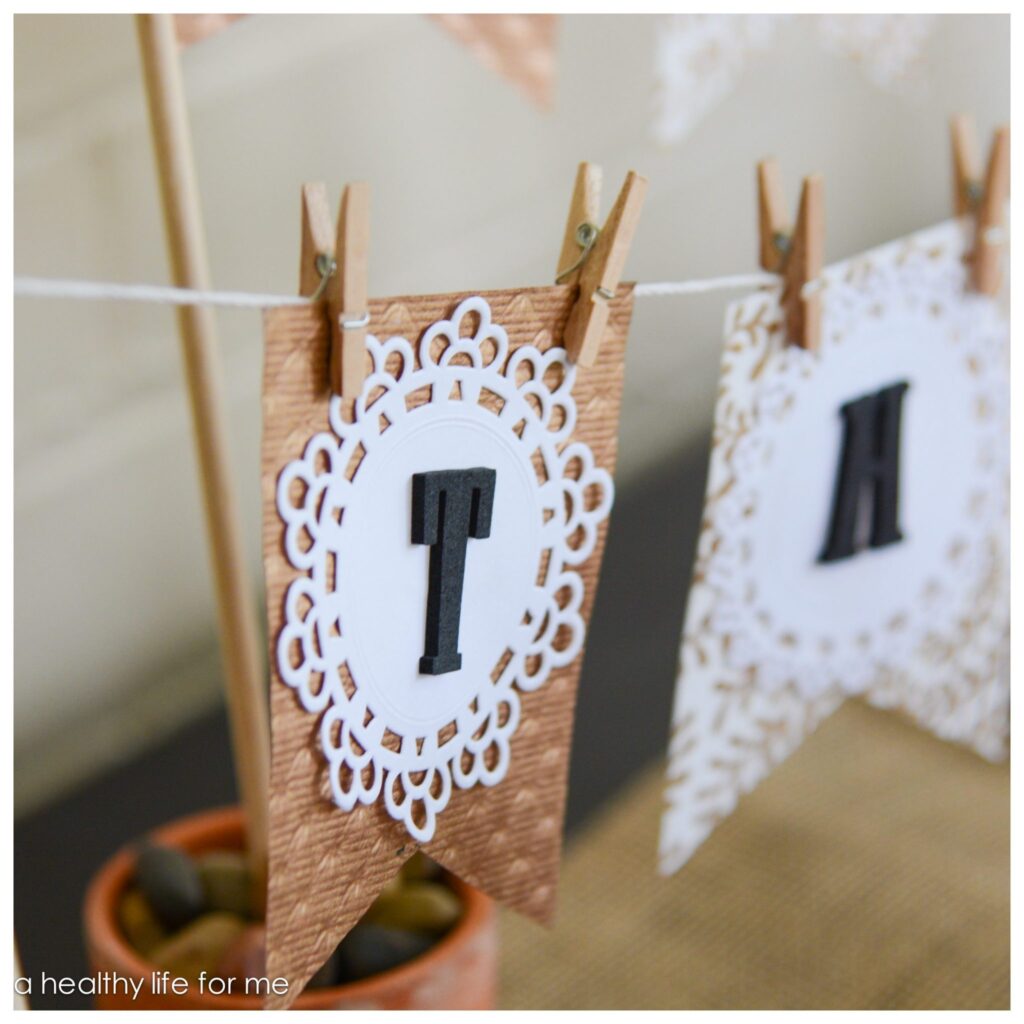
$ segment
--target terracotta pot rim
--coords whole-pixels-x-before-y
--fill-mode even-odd
[[[447,875],[447,881],[464,902],[464,914],[448,933],[421,955],[395,968],[351,983],[301,992],[292,1005],[297,1009],[307,1003],[328,1005],[343,993],[347,1003],[363,999],[370,1002],[397,984],[404,984],[430,972],[438,961],[445,960],[467,943],[485,926],[493,913],[491,900],[455,876]],[[94,946],[123,973],[135,978],[149,979],[156,968],[141,957],[122,935],[116,914],[117,898],[130,880],[135,859],[135,842],[125,845],[103,864],[90,881],[82,904],[87,945]],[[237,839],[244,834],[244,816],[240,807],[230,806],[212,809],[172,821],[145,834],[156,841],[188,848],[203,837],[212,836],[214,841],[206,849],[216,848],[216,839],[233,836]],[[263,997],[243,994],[201,995],[191,987],[187,999],[223,1009],[257,1009],[263,1006]]]

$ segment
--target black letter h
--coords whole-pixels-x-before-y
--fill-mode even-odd
[[[818,561],[827,562],[848,558],[865,546],[879,547],[900,541],[903,537],[898,525],[901,415],[903,395],[910,385],[901,382],[843,405],[840,410],[844,424],[843,445],[834,494],[827,544]],[[868,488],[872,491],[870,529],[862,521],[861,506]]]

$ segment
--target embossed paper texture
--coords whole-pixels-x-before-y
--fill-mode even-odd
[[[968,292],[965,225],[951,221],[828,268],[824,274],[822,343],[817,354],[784,344],[777,291],[760,292],[729,306],[704,513],[683,629],[660,848],[662,872],[677,870],[739,800],[847,697],[860,695],[876,706],[896,709],[943,738],[964,743],[991,760],[1005,757],[1008,742],[1009,592],[1008,319],[997,300]],[[867,541],[879,513],[870,491],[858,498],[858,549],[847,557],[828,559],[837,489],[846,452],[846,405],[876,398],[895,386],[902,399],[898,448],[898,540]]]
[[[373,300],[367,348],[367,383],[353,410],[327,390],[327,321],[320,309],[285,308],[268,311],[265,321],[263,480],[264,544],[271,660],[272,763],[267,938],[268,973],[289,979],[289,1003],[405,861],[419,848],[464,879],[538,921],[549,921],[554,911],[572,719],[587,622],[592,608],[611,504],[625,344],[632,304],[632,287],[620,287],[596,367],[572,366],[559,342],[575,295],[569,287]],[[429,527],[416,528],[454,472],[471,489],[473,514],[467,518],[456,657],[424,651],[426,608],[434,598]]]

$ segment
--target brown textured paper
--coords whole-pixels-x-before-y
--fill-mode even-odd
[[[238,20],[247,15],[237,13],[204,13],[200,14],[173,14],[176,34],[179,46],[183,49],[200,42],[222,31]]]
[[[552,102],[556,67],[555,45],[558,14],[475,14],[449,13],[429,15],[461,43],[485,66],[515,85],[538,107],[549,108]]]
[[[274,648],[283,623],[285,591],[298,572],[287,562],[282,545],[284,529],[274,501],[279,472],[329,420],[327,321],[321,308],[281,307],[266,312],[262,464],[263,540],[271,659],[272,772],[269,814],[269,876],[267,922],[267,972],[289,981],[289,994],[268,999],[269,1008],[287,1007],[406,860],[419,848],[457,875],[532,919],[548,923],[554,914],[573,716],[582,652],[569,666],[554,670],[539,691],[521,694],[521,720],[512,740],[508,776],[495,787],[454,788],[449,805],[439,814],[434,839],[421,846],[377,803],[345,812],[331,802],[326,762],[318,744],[319,717],[307,712],[277,674]],[[618,289],[596,366],[578,369],[574,391],[578,414],[576,428],[568,443],[581,440],[592,449],[596,465],[614,474],[626,341],[632,309],[632,284]],[[480,293],[509,337],[509,356],[526,343],[545,351],[560,342],[576,290],[568,285]],[[398,334],[415,343],[428,326],[449,316],[468,293],[372,300],[370,330],[382,339]],[[588,624],[594,600],[608,521],[603,521],[592,556],[578,568],[586,589],[581,613]]]

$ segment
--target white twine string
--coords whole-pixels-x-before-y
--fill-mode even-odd
[[[264,308],[272,306],[298,306],[310,304],[307,297],[287,296],[230,291],[209,291],[145,284],[126,284],[20,276],[14,276],[14,295],[24,297],[70,299],[93,301],[109,300],[166,304],[178,306],[204,305],[241,308]]]
[[[14,276],[14,295],[20,297],[82,300],[89,301],[122,301],[167,304],[177,306],[204,305],[237,308],[264,308],[278,306],[303,306],[311,303],[309,297],[228,291],[208,291],[146,284],[130,284],[22,276]],[[781,281],[777,274],[755,273],[677,282],[658,282],[635,285],[634,294],[639,297],[655,297],[706,293],[724,290],[777,285]]]
[[[779,275],[763,272],[742,275],[734,275],[677,282],[638,283],[633,290],[636,297],[656,297],[706,293],[723,290],[758,287],[773,286],[780,284],[781,280]]]

